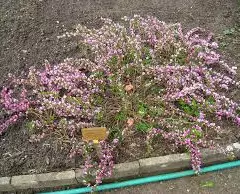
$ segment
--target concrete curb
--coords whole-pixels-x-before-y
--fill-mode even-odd
[[[190,162],[190,158],[189,154],[173,154],[171,155],[156,157],[141,159],[137,161],[126,163],[116,164],[114,170],[112,177],[105,179],[104,183],[105,182],[111,182],[129,179],[149,175],[153,175],[179,171],[191,168]],[[10,177],[0,177],[0,191],[14,191],[27,189],[51,188],[55,187],[76,185],[79,186],[83,186],[82,182],[83,170],[81,169],[77,169],[73,170],[69,170],[60,172],[55,172],[39,174],[23,175],[16,176]],[[223,148],[214,150],[206,149],[202,150],[203,165],[206,166],[210,165],[224,162],[229,161],[240,158],[240,143],[234,143]]]

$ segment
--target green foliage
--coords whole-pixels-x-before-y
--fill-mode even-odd
[[[48,111],[46,116],[45,119],[45,124],[48,125],[52,125],[53,124],[55,120],[55,116],[52,111]]]
[[[41,95],[46,97],[51,96],[58,98],[59,96],[60,95],[56,92],[52,91],[41,91],[40,93]]]
[[[176,62],[180,65],[185,65],[186,63],[187,53],[185,51],[181,50],[179,54],[177,55]]]
[[[62,118],[61,120],[60,118],[59,125],[62,126],[66,126],[67,124],[67,119],[66,118]]]
[[[135,51],[134,50],[127,52],[124,56],[123,60],[123,64],[126,64],[124,65],[134,62],[135,56]]]
[[[151,94],[159,94],[164,91],[164,89],[157,85],[152,85],[150,89],[147,91]]]
[[[99,112],[96,117],[97,120],[100,121],[102,120],[104,116],[103,112]]]
[[[215,101],[214,97],[211,96],[206,99],[206,100],[208,104],[213,105],[214,105],[216,101]]]
[[[237,115],[240,115],[240,108],[239,106],[236,110]]]
[[[221,42],[220,45],[221,48],[224,48],[228,46],[228,43],[224,42]]]
[[[117,56],[113,56],[109,61],[109,64],[112,65],[116,65],[118,62],[118,57]]]
[[[28,121],[25,123],[25,127],[29,130],[30,133],[34,132],[36,125],[35,127],[35,122],[33,121]]]
[[[143,47],[143,64],[146,65],[146,66],[151,64],[152,62],[152,57],[150,51],[151,50],[147,47]]]
[[[236,31],[237,30],[233,27],[234,28],[230,28],[223,31],[223,34],[226,35],[233,35]]]
[[[109,89],[111,92],[113,94],[117,96],[123,96],[124,95],[124,91],[122,87],[122,86],[116,84],[112,84],[109,88]]]
[[[104,74],[104,72],[103,71],[99,71],[95,73],[95,75],[94,73],[95,77],[99,78],[103,78]]]
[[[115,117],[115,119],[119,121],[123,121],[127,120],[127,115],[122,111],[121,111],[117,113]]]
[[[238,45],[240,32],[240,27],[236,25],[237,26],[234,26],[230,28],[224,30],[222,34],[222,35],[217,36],[219,37],[217,38],[222,41],[219,44],[221,49],[224,49],[224,50],[222,51],[226,51],[225,49],[227,49],[227,50],[231,49],[230,50],[234,49],[234,47]]]
[[[153,127],[151,125],[145,122],[140,122],[135,125],[136,130],[143,132],[147,132]]]
[[[150,107],[149,114],[151,117],[156,117],[161,116],[164,112],[164,108],[160,106],[156,107]]]
[[[137,71],[136,67],[134,66],[129,66],[127,69],[126,67],[124,73],[127,77],[128,76],[132,77]]]
[[[123,137],[122,136],[122,130],[118,127],[112,127],[114,128],[110,128],[109,133],[109,137],[107,137],[111,140],[117,138],[120,140],[118,141],[122,141]]]
[[[203,137],[203,136],[202,132],[194,128],[192,129],[191,130],[191,134],[193,134],[196,138],[193,140],[197,141]]]
[[[236,158],[235,154],[233,153],[235,152],[228,152],[227,155],[228,160],[231,161],[235,160]]]
[[[201,187],[206,187],[210,188],[215,186],[215,183],[212,181],[205,181],[207,182],[203,182],[199,185],[201,185]]]
[[[94,99],[95,100],[95,104],[100,105],[98,104],[103,104],[104,100],[104,98],[102,96],[98,95],[96,95]]]
[[[81,99],[81,98],[69,96],[66,97],[67,102],[72,103],[79,105],[84,105],[84,104]]]
[[[197,118],[200,114],[199,110],[199,106],[197,102],[195,102],[197,101],[193,99],[191,102],[191,104],[187,104],[184,100],[181,99],[178,101],[177,102],[178,107],[186,113],[192,116],[197,116]]]
[[[138,105],[138,114],[142,116],[142,117],[146,116],[147,112],[148,112],[148,108],[146,104],[140,102]]]

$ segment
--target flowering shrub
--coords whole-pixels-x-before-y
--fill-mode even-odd
[[[53,66],[47,63],[44,69],[38,70],[32,67],[27,75],[22,78],[10,76],[9,85],[3,88],[1,94],[1,118],[0,133],[4,132],[10,125],[23,118],[32,135],[30,141],[38,141],[49,136],[54,137],[59,143],[71,145],[70,158],[80,153],[85,159],[85,173],[86,177],[96,176],[96,183],[100,184],[103,178],[110,175],[114,164],[114,151],[119,140],[123,140],[133,131],[139,131],[148,144],[158,135],[178,148],[184,148],[190,153],[193,169],[199,172],[201,165],[201,157],[200,148],[211,146],[213,142],[209,133],[216,134],[221,132],[221,128],[214,123],[214,116],[219,119],[228,118],[240,126],[239,104],[225,96],[226,91],[240,86],[234,79],[235,67],[229,67],[223,60],[217,51],[218,45],[213,39],[213,35],[200,28],[195,28],[184,34],[180,24],[166,24],[153,17],[142,18],[138,15],[131,18],[124,17],[124,26],[113,22],[109,19],[105,19],[102,27],[98,29],[89,29],[81,25],[77,26],[76,31],[71,33],[67,33],[61,37],[75,36],[80,37],[82,43],[89,47],[93,56],[89,59],[67,59],[63,63]],[[105,126],[109,129],[109,140],[100,142],[98,147],[91,143],[83,142],[80,131],[82,127]]]

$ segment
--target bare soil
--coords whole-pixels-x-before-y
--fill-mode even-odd
[[[75,25],[80,23],[89,26],[97,27],[101,24],[100,17],[109,17],[116,21],[120,20],[121,16],[130,16],[134,14],[145,15],[153,15],[166,22],[181,22],[188,29],[199,26],[203,27],[218,34],[222,34],[225,29],[228,29],[240,24],[239,9],[239,0],[163,0],[68,0],[0,0],[0,86],[3,85],[8,73],[19,73],[34,65],[40,67],[46,59],[51,63],[56,64],[68,57],[81,57],[87,55],[74,39],[57,39],[57,37],[67,31],[71,31]],[[0,137],[0,176],[8,176],[22,174],[39,173],[51,171],[55,171],[78,167],[82,164],[80,159],[69,159],[67,149],[55,144],[50,140],[38,143],[30,143],[28,134],[25,128],[15,126]],[[146,155],[146,148],[139,134],[135,134],[134,139],[126,140],[120,149],[117,162],[122,162],[134,160],[151,155]],[[240,38],[235,35],[220,38],[228,44],[224,46],[223,51],[231,62],[240,67]],[[240,140],[239,132],[236,127],[232,130],[232,126],[226,122],[224,124],[228,133],[222,142],[228,143]],[[156,144],[154,153],[150,156],[157,155],[164,155],[172,152],[167,145],[162,145]],[[238,96],[239,91],[234,91],[234,96]]]

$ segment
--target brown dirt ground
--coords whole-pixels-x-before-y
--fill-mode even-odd
[[[180,22],[188,29],[195,27],[200,26],[219,34],[224,30],[240,24],[239,10],[238,6],[239,0],[166,0],[74,0],[0,0],[0,87],[4,82],[6,75],[10,72],[15,73],[19,73],[32,65],[41,66],[45,59],[54,64],[58,63],[68,57],[81,57],[86,54],[78,45],[74,39],[62,39],[58,40],[57,37],[67,31],[71,31],[74,25],[79,23],[95,27],[100,26],[100,17],[109,17],[116,21],[120,20],[121,16],[130,16],[134,14],[157,16],[161,20],[168,22]],[[51,142],[44,142],[32,144],[28,141],[28,136],[24,127],[16,127],[7,131],[0,139],[0,176],[46,172],[69,168],[74,168],[79,166],[81,161],[68,159],[66,149],[57,146],[50,146]],[[240,68],[240,56],[239,52],[240,48],[239,38],[235,36],[222,37],[222,40],[229,44],[223,49],[232,64],[235,62]],[[139,147],[131,146],[133,142],[126,142],[123,146],[124,155],[119,155],[118,162],[129,160],[134,160],[145,156],[144,144]],[[236,131],[226,130],[230,132],[226,139],[226,143],[239,140],[239,135]],[[162,155],[170,152],[165,145],[156,149],[154,155]],[[136,135],[136,142],[143,142]],[[226,124],[227,129],[231,129],[230,125]]]

